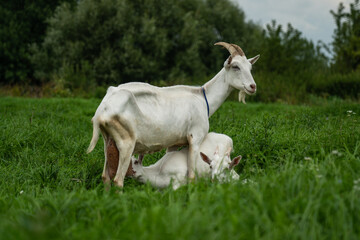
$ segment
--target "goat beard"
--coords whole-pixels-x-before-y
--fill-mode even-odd
[[[240,92],[239,90],[239,102],[241,102],[245,104],[246,104],[245,100],[246,94],[246,92],[241,90]]]

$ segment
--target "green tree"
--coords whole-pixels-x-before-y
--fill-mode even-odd
[[[246,52],[248,48],[255,49],[256,41],[253,41],[253,34],[261,32],[256,24],[246,23],[243,11],[228,0],[184,0],[180,1],[172,0],[82,0],[77,2],[75,6],[65,3],[59,7],[49,21],[49,26],[44,41],[33,48],[34,53],[32,61],[36,66],[36,77],[48,82],[55,74],[66,79],[64,72],[87,72],[88,81],[94,80],[98,84],[118,84],[131,81],[143,81],[150,82],[156,80],[195,78],[207,76],[217,71],[227,56],[227,52],[213,46],[215,42],[224,40],[242,45]],[[72,86],[76,85],[76,77],[65,81]]]
[[[333,46],[334,58],[334,63],[333,67],[337,70],[341,72],[348,72],[354,70],[358,70],[360,67],[360,7],[359,0],[354,0],[354,2],[350,4],[349,12],[345,12],[345,7],[343,3],[340,3],[338,7],[337,12],[331,10],[331,13],[335,20],[336,28],[334,31],[332,46]]]
[[[278,25],[274,19],[271,24],[267,24],[266,28],[263,32],[263,41],[261,47],[262,56],[261,58],[262,64],[259,66],[262,71],[280,74],[291,74],[306,71],[313,71],[316,69],[327,67],[327,57],[323,52],[320,43],[316,45],[311,41],[303,37],[301,32],[297,30],[290,24],[287,25],[286,31],[284,31],[282,25]]]
[[[40,43],[43,39],[46,27],[46,20],[52,13],[61,0],[49,1],[39,0],[35,1],[23,0],[2,0],[0,4],[0,59],[1,63],[0,68],[0,82],[10,84],[18,82],[26,82],[32,74],[32,67],[29,58],[29,44],[34,43]]]

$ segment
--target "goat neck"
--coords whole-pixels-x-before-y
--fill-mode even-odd
[[[224,67],[223,69],[208,82],[204,85],[204,87],[208,101],[210,109],[210,116],[218,109],[230,94],[233,89],[227,82],[226,79],[226,71]]]

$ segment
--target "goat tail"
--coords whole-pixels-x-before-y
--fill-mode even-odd
[[[100,130],[99,122],[98,122],[94,117],[92,121],[93,123],[93,133],[91,141],[89,146],[87,150],[87,154],[88,153],[92,152],[95,147],[97,143],[99,138]]]

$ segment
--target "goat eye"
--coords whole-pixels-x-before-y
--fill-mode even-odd
[[[235,65],[236,66],[232,66],[232,69],[236,71],[239,71],[241,69],[239,67]]]

